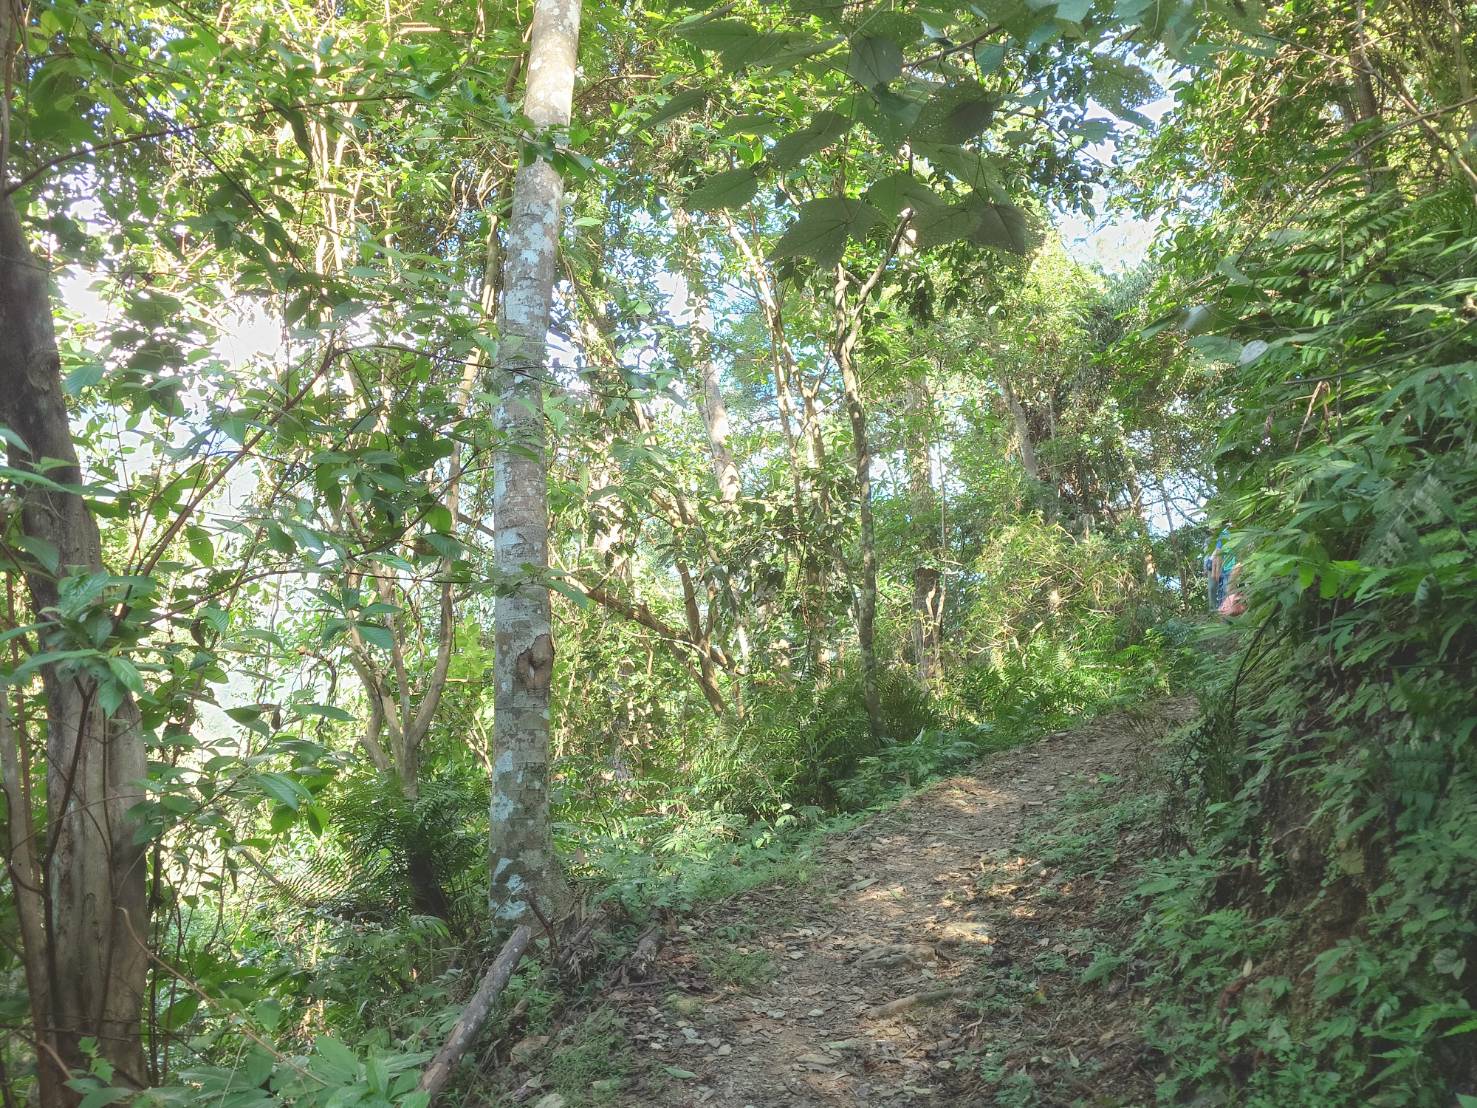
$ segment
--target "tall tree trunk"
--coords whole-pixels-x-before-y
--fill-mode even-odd
[[[1040,480],[1040,469],[1031,432],[1029,418],[1016,393],[1008,381],[1001,381],[1001,391],[1012,420],[1017,451],[1023,467],[1030,478],[1034,480]]]
[[[740,494],[740,478],[729,441],[730,431],[727,407],[721,388],[720,371],[713,358],[712,339],[708,326],[709,297],[701,267],[701,256],[690,218],[679,205],[673,208],[674,225],[677,229],[682,260],[682,271],[687,291],[686,309],[690,317],[687,326],[692,363],[701,380],[704,423],[708,438],[712,467],[722,503],[733,504]]]
[[[781,289],[762,258],[728,213],[720,213],[720,218],[750,278],[766,324],[779,415],[794,482],[794,502],[797,521],[808,534],[818,530],[810,524],[821,519],[825,511],[824,486],[819,477],[824,463],[824,445],[813,387],[806,387],[800,376],[786,331]],[[812,674],[824,669],[826,636],[825,594],[822,565],[825,559],[812,542],[805,542],[798,553],[801,566],[800,612]],[[798,385],[804,405],[798,414],[795,409],[794,392]]]
[[[833,309],[837,323],[832,352],[842,377],[844,399],[852,431],[854,471],[858,501],[858,522],[861,572],[857,588],[856,618],[863,696],[873,740],[881,738],[881,719],[878,670],[875,648],[875,619],[878,593],[875,529],[872,507],[871,455],[866,412],[855,362],[855,347],[859,337],[859,308],[854,311],[848,302],[849,278],[843,266],[838,265],[833,293]]]
[[[722,394],[719,370],[712,356],[711,338],[701,317],[707,310],[706,294],[690,300],[695,318],[690,325],[693,358],[701,375],[704,401],[703,410],[713,469],[722,502],[729,505],[737,501],[740,491],[739,475],[729,442],[730,428],[726,402]]]
[[[926,380],[913,383],[910,389],[910,410],[905,443],[914,528],[919,540],[921,559],[913,571],[913,603],[912,642],[915,671],[920,683],[927,685],[938,677],[943,597],[937,522],[938,506],[933,481],[929,431],[932,425],[932,403]]]
[[[41,667],[47,722],[47,839],[39,864],[45,895],[49,1023],[39,1027],[48,1104],[70,1103],[75,1095],[55,1088],[54,1060],[73,1068],[85,1066],[79,1040],[91,1037],[118,1072],[117,1084],[145,1082],[139,1015],[149,964],[145,938],[149,933],[145,856],[129,811],[142,800],[147,763],[138,709],[126,695],[111,713],[104,710],[97,680],[51,663]],[[75,487],[82,479],[62,390],[46,269],[32,255],[10,197],[0,198],[0,420],[21,439],[9,445],[9,463],[18,470],[33,471],[46,459],[48,481]],[[98,527],[85,501],[73,492],[23,485],[21,512],[23,534],[57,552],[57,573],[33,564],[26,574],[39,651],[75,648],[54,618],[63,578],[104,573]]]
[[[494,563],[503,579],[519,583],[495,601],[495,753],[491,809],[492,867],[490,893],[492,907],[499,919],[521,921],[532,915],[531,899],[546,916],[564,909],[569,895],[554,855],[549,817],[549,696],[554,658],[548,586],[542,575],[548,564],[547,456],[543,412],[543,386],[564,182],[550,161],[537,157],[519,170],[515,180],[504,270],[502,346],[497,365],[500,400],[495,421],[503,438],[494,460]],[[541,131],[566,127],[570,119],[581,13],[580,0],[535,0],[523,114]]]

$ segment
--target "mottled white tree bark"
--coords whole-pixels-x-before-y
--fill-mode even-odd
[[[496,566],[503,581],[517,580],[516,588],[497,598],[495,610],[495,750],[491,811],[492,862],[491,905],[498,919],[521,921],[533,915],[532,902],[546,917],[562,910],[568,894],[553,852],[549,815],[549,694],[554,659],[549,594],[544,575],[548,562],[547,461],[543,409],[546,348],[563,204],[563,182],[554,165],[537,156],[520,169],[515,180],[504,268],[503,314],[497,371],[500,399],[495,422],[502,438],[494,462],[494,541]],[[532,21],[523,112],[542,135],[569,125],[581,13],[580,0],[537,0]]]

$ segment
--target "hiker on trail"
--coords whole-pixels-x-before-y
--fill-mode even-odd
[[[1234,552],[1229,546],[1230,531],[1228,527],[1223,527],[1218,537],[1213,551],[1205,560],[1210,610],[1224,616],[1234,616],[1242,614],[1245,610],[1244,597],[1233,587],[1241,568]]]

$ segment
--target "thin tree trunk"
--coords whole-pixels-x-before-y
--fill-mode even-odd
[[[142,800],[148,765],[137,707],[126,694],[111,713],[105,711],[96,678],[52,664],[41,667],[47,722],[47,842],[39,864],[45,887],[51,1027],[36,1030],[67,1066],[83,1066],[80,1039],[91,1037],[118,1072],[115,1084],[145,1082],[140,1016],[149,963],[144,938],[149,932],[144,846],[135,840],[137,825],[128,812]],[[72,441],[62,388],[46,270],[32,255],[10,197],[0,198],[0,420],[21,439],[9,445],[10,464],[30,472],[45,458],[49,481],[74,486],[83,479]],[[36,563],[26,573],[33,617],[41,622],[36,644],[43,652],[76,647],[51,614],[59,602],[61,578],[104,573],[98,527],[85,501],[73,492],[26,485],[21,499],[22,532],[57,553],[55,574]],[[67,1103],[76,1098],[68,1091],[51,1103]]]
[[[489,968],[442,1047],[422,1073],[418,1086],[434,1102],[454,1074],[457,1063],[475,1044],[499,996],[510,980],[532,937],[532,933],[528,925],[521,925],[510,936]]]
[[[687,311],[690,317],[687,326],[692,362],[700,377],[703,396],[703,416],[708,439],[712,466],[721,501],[726,504],[733,504],[741,494],[739,474],[729,442],[730,432],[727,405],[722,393],[719,369],[713,358],[712,339],[708,328],[709,300],[701,268],[701,259],[697,244],[691,241],[693,230],[690,218],[682,207],[676,206],[673,213],[682,256],[682,271],[687,290]]]
[[[495,600],[495,753],[491,810],[492,868],[490,893],[493,910],[500,919],[521,921],[533,913],[529,903],[536,898],[545,916],[563,910],[569,895],[553,852],[549,813],[549,696],[554,658],[548,586],[542,575],[548,564],[547,452],[543,415],[543,382],[563,197],[563,181],[551,162],[537,156],[515,179],[504,272],[502,346],[498,360],[500,400],[495,423],[504,440],[494,459],[494,561],[501,576],[518,584]],[[523,113],[541,132],[569,125],[581,14],[580,0],[537,0],[533,15]]]
[[[1002,394],[1011,415],[1017,451],[1023,467],[1030,478],[1034,480],[1040,480],[1040,468],[1031,434],[1029,418],[1018,397],[1008,381],[1001,381]]]
[[[794,354],[787,337],[780,290],[765,263],[730,216],[720,212],[723,225],[753,283],[755,295],[765,319],[780,422],[790,459],[797,522],[810,534],[818,529],[810,525],[824,515],[824,484],[819,480],[824,461],[824,445],[813,389],[800,380]],[[798,551],[801,568],[800,611],[812,673],[820,673],[824,667],[826,630],[823,558],[810,541]],[[803,405],[798,414],[795,408],[795,390],[798,384]]]
[[[0,706],[0,764],[7,807],[6,863],[17,920],[30,1010],[38,1041],[46,1042],[44,1029],[52,1026],[43,881],[36,855],[36,838],[19,746],[27,738],[10,724],[8,702]],[[62,1102],[64,1076],[49,1056],[40,1059],[37,1071],[41,1103],[50,1105]]]
[[[938,674],[941,630],[941,572],[939,566],[938,531],[934,524],[938,508],[933,482],[929,429],[932,425],[932,404],[926,381],[912,383],[910,390],[910,417],[905,438],[905,444],[914,529],[919,539],[922,560],[913,570],[913,609],[912,640],[915,671],[920,683],[929,685]]]
[[[833,296],[833,307],[837,321],[833,354],[841,373],[845,403],[852,431],[854,471],[858,501],[858,516],[861,571],[857,589],[856,617],[863,695],[871,735],[874,740],[881,738],[881,719],[878,670],[875,648],[875,619],[878,593],[875,529],[872,507],[871,455],[866,412],[854,358],[855,346],[859,337],[857,313],[849,308],[847,298],[849,279],[843,267],[838,264]]]
[[[729,505],[737,501],[740,491],[739,475],[729,443],[729,420],[726,403],[722,394],[718,367],[711,356],[711,339],[704,324],[696,317],[690,327],[694,359],[701,374],[704,399],[703,410],[714,473],[722,502]],[[706,297],[694,302],[694,314],[707,312]]]

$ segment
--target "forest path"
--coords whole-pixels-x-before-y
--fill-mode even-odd
[[[937,783],[861,826],[824,842],[805,881],[761,887],[714,906],[680,928],[660,955],[652,980],[619,988],[606,998],[618,1012],[643,1076],[627,1083],[613,1102],[623,1106],[743,1106],[957,1104],[1006,1103],[1140,1103],[1153,1097],[1150,1061],[1133,1031],[1135,1014],[1127,996],[1107,1006],[1080,977],[1105,937],[1092,931],[1099,903],[1123,892],[1128,873],[1069,874],[1031,856],[1030,826],[1067,815],[1072,792],[1088,785],[1127,781],[1152,739],[1193,715],[1193,703],[1179,699],[1105,717],[988,759],[969,773]],[[891,1012],[884,1005],[945,990],[957,991]]]

